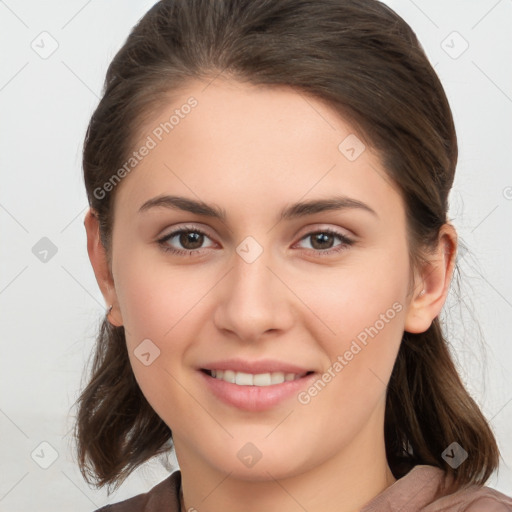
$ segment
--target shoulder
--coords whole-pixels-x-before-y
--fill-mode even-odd
[[[512,512],[512,498],[492,488],[485,486],[469,486],[471,487],[461,489],[452,494],[445,495],[434,501],[431,506],[426,508],[425,512],[449,511],[466,512]]]
[[[450,479],[445,472],[438,468],[431,466],[419,466],[416,470],[416,474],[421,478],[421,474],[425,476],[425,481],[434,484],[431,488],[433,492],[425,494],[425,500],[422,506],[418,507],[418,512],[512,512],[512,498],[492,488],[486,486],[472,485],[450,493],[445,490]]]
[[[93,512],[179,512],[179,492],[181,480],[181,472],[177,470],[147,492],[137,495],[133,497],[117,503],[106,505]]]
[[[473,485],[451,493],[448,491],[450,479],[444,471],[438,467],[427,465],[417,465],[402,477],[364,506],[361,512],[392,512],[398,510],[410,512],[512,512],[512,498],[494,489],[484,486]]]

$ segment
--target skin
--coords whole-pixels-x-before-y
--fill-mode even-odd
[[[140,131],[141,142],[192,95],[199,103],[117,186],[110,267],[98,234],[98,222],[90,210],[85,219],[90,260],[107,305],[113,304],[110,323],[125,326],[128,351],[135,377],[151,406],[171,429],[181,470],[185,506],[202,512],[257,511],[351,512],[359,509],[395,481],[386,460],[383,433],[386,388],[404,331],[424,332],[444,305],[453,269],[457,235],[449,223],[442,228],[437,250],[428,256],[428,263],[411,273],[407,244],[405,207],[396,186],[389,180],[377,155],[368,146],[356,160],[350,162],[337,147],[354,129],[326,104],[285,87],[262,88],[219,77],[206,88],[204,82],[192,82]],[[264,412],[247,412],[220,402],[207,389],[195,368],[208,362],[236,356],[246,359],[272,358],[297,364],[323,374],[350,346],[355,337],[396,303],[403,307],[333,379],[305,406],[295,396]],[[367,204],[376,214],[357,208],[319,212],[305,217],[279,221],[280,210],[294,202],[329,198],[336,192]],[[217,205],[226,211],[226,221],[163,207],[137,212],[144,201],[163,194],[179,195]],[[199,247],[195,256],[166,254],[156,240],[187,224],[205,231],[209,235],[196,245],[183,246],[177,236],[166,243],[176,249]],[[254,238],[264,251],[253,263],[247,263],[235,250],[248,235]],[[143,365],[133,352],[143,339],[150,339],[161,352],[150,366]],[[236,454],[249,441],[263,454],[255,465],[246,468]],[[311,235],[328,227],[355,241],[346,247],[335,235],[319,246]],[[321,251],[343,247],[341,251],[322,256]]]

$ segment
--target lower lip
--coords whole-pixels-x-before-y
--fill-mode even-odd
[[[301,390],[309,385],[315,377],[315,373],[310,374],[295,380],[268,386],[243,386],[227,382],[223,380],[214,378],[202,371],[199,371],[207,386],[214,395],[226,404],[248,411],[263,411],[271,408],[279,404],[285,400],[297,395]]]

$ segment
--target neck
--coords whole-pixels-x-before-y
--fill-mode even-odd
[[[182,445],[174,440],[182,477],[183,511],[218,512],[235,512],[241,510],[245,512],[294,512],[301,509],[311,512],[359,512],[364,505],[396,481],[386,461],[384,439],[369,439],[361,431],[361,435],[342,452],[309,470],[286,478],[276,479],[271,477],[271,471],[259,476],[260,480],[249,480],[237,477],[234,472],[222,473],[213,468],[202,459],[194,459],[194,455],[189,450],[181,451]]]

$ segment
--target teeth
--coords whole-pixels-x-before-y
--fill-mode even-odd
[[[259,374],[253,374],[241,372],[235,372],[231,370],[211,370],[211,376],[215,378],[239,385],[246,386],[250,385],[257,386],[268,386],[294,380],[301,378],[304,374],[302,375],[291,373],[276,372]]]
[[[270,373],[266,373],[264,374],[257,374],[252,377],[252,384],[256,386],[268,386],[272,384],[272,378]],[[275,382],[278,383],[280,382]]]

